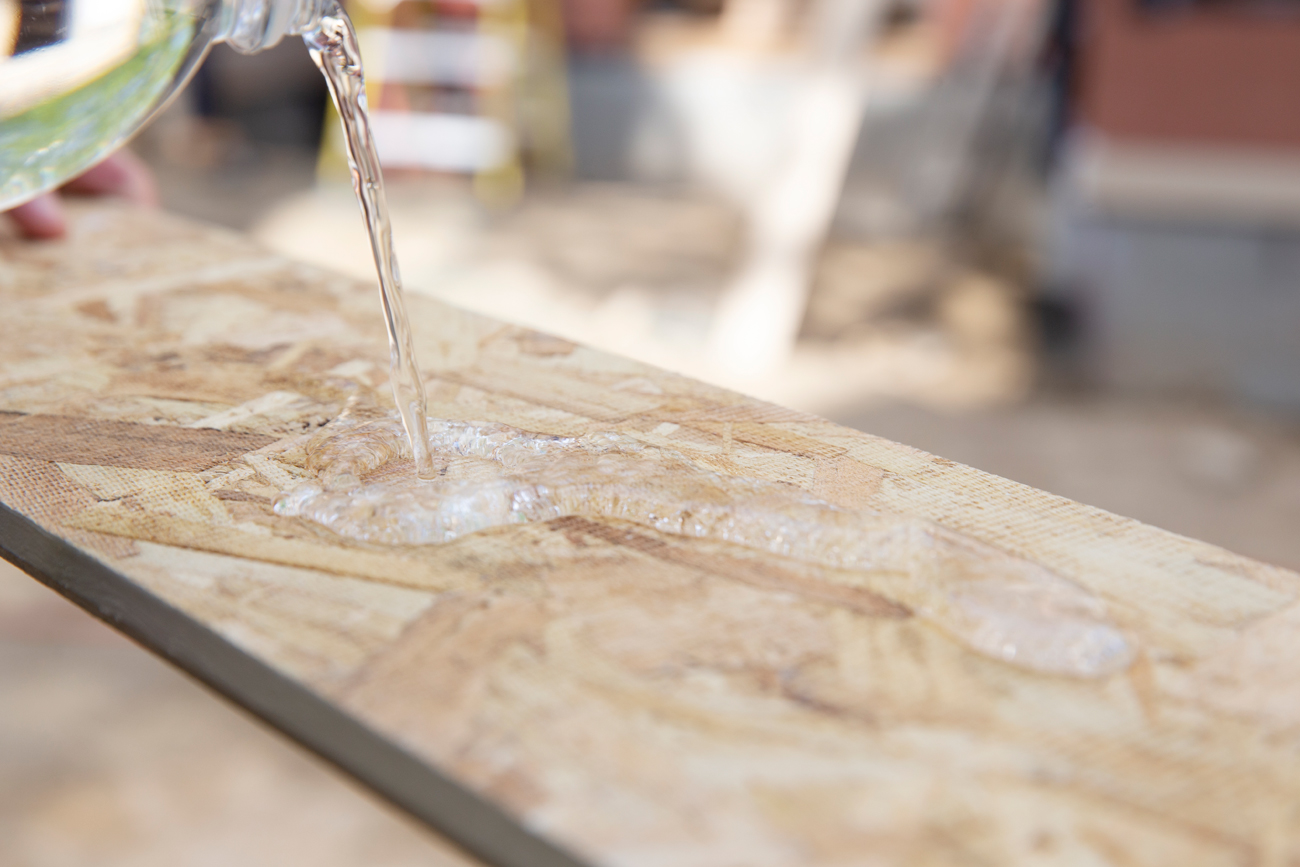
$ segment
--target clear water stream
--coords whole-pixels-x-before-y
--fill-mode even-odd
[[[303,36],[312,58],[323,74],[342,121],[354,189],[365,219],[377,270],[390,350],[390,369],[393,394],[411,446],[417,476],[423,480],[434,477],[432,457],[428,447],[426,395],[416,359],[410,324],[406,313],[381,168],[369,120],[361,55],[354,27],[342,8],[336,5],[322,18],[318,29]]]

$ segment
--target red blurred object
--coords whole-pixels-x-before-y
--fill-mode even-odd
[[[565,35],[570,48],[582,52],[602,52],[621,49],[629,42],[637,0],[562,0]]]
[[[1137,0],[1082,0],[1083,27],[1080,57],[1079,120],[1110,138],[1150,142],[1300,149],[1300,13],[1264,3],[1221,4],[1171,10],[1143,9]]]

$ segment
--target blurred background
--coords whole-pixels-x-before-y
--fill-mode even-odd
[[[732,387],[1290,568],[1300,568],[1300,1],[1282,0],[350,0],[369,70],[369,93],[407,289]],[[1,864],[462,864],[436,841],[13,570],[0,573],[0,860]],[[373,267],[323,83],[299,43],[248,58],[218,48],[180,100],[133,144],[157,172],[168,209],[248,232],[280,252],[373,280]]]

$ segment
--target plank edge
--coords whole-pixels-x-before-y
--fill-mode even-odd
[[[7,561],[297,743],[428,826],[471,856],[493,867],[584,867],[588,865],[553,843],[525,829],[501,809],[390,742],[316,694],[238,648],[197,621],[4,504],[0,502],[0,556]]]

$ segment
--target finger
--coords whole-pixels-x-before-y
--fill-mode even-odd
[[[123,150],[115,153],[63,187],[69,192],[94,195],[116,195],[141,204],[155,206],[159,203],[158,192],[152,173],[145,163],[129,151]]]
[[[64,218],[63,211],[56,194],[47,193],[9,211],[9,215],[16,223],[19,230],[25,237],[35,239],[49,239],[62,237],[66,231],[66,222]]]

